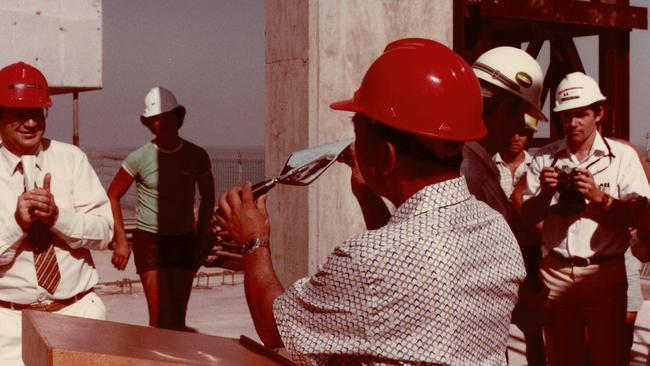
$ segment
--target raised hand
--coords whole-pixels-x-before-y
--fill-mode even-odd
[[[265,240],[269,238],[270,234],[270,228],[267,210],[266,209],[266,196],[262,196],[254,201],[250,182],[247,182],[243,187],[234,187],[220,197],[219,202],[219,206],[220,214],[218,218],[219,226],[226,230],[235,243],[242,244],[249,240],[253,240],[257,238]]]
[[[581,168],[575,168],[573,177],[572,177],[574,186],[583,196],[591,201],[598,203],[602,201],[604,194],[597,186],[593,177],[589,171],[585,169]]]
[[[48,227],[53,226],[57,219],[59,211],[54,198],[50,190],[51,180],[51,174],[47,173],[45,176],[43,186],[42,188],[36,188],[30,192],[26,192],[30,201],[30,212],[33,218],[44,223]]]
[[[558,183],[558,171],[553,167],[543,167],[540,173],[540,183],[543,189],[551,189],[556,190]]]

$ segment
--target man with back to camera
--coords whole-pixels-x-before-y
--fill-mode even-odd
[[[559,112],[566,136],[541,148],[535,155],[526,179],[526,187],[523,194],[522,215],[532,225],[543,221],[542,237],[549,254],[542,262],[540,271],[544,283],[550,290],[548,303],[551,311],[551,320],[545,327],[549,365],[584,365],[585,349],[585,329],[589,336],[591,365],[626,365],[627,361],[625,326],[627,284],[623,254],[630,243],[629,227],[635,224],[619,211],[620,201],[650,195],[650,189],[636,152],[629,146],[611,139],[603,138],[597,130],[604,116],[605,97],[594,80],[580,71],[565,76],[558,86],[554,111]]]
[[[255,326],[263,342],[270,347],[284,346],[298,363],[312,365],[360,363],[387,364],[504,364],[511,312],[525,271],[516,240],[502,216],[484,203],[472,198],[460,173],[462,142],[482,138],[486,130],[481,120],[481,96],[477,79],[463,59],[443,45],[428,39],[402,39],[389,44],[382,55],[371,65],[353,99],[331,104],[332,109],[355,112],[353,119],[356,139],[351,154],[353,192],[365,213],[368,199],[375,202],[383,195],[398,207],[388,223],[360,234],[337,247],[317,273],[298,281],[285,292],[276,275],[271,262],[269,235],[270,230],[264,197],[253,201],[250,183],[232,189],[220,198],[220,223],[243,248],[246,296]],[[486,241],[503,243],[497,247],[485,246]]]
[[[105,249],[111,241],[113,221],[110,207],[105,191],[83,152],[74,146],[44,138],[47,111],[52,105],[46,79],[40,71],[30,65],[20,62],[8,66],[0,70],[0,135],[2,139],[0,150],[0,267],[0,363],[4,366],[22,365],[21,336],[21,310],[36,310],[105,320],[106,310],[103,303],[93,290],[98,277],[89,249]]]

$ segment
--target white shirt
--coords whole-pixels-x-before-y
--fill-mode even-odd
[[[33,253],[30,246],[23,242],[27,234],[18,226],[14,216],[18,196],[24,192],[23,174],[17,166],[21,159],[7,150],[4,146],[0,146],[0,215],[0,299],[16,303],[27,304],[48,299],[65,299],[91,288],[97,283],[98,276],[89,249],[105,249],[112,239],[113,220],[109,201],[100,181],[89,163],[85,154],[75,146],[55,141],[44,139],[41,150],[37,153],[36,184],[41,187],[45,173],[51,173],[51,191],[59,210],[59,217],[50,230],[55,234],[55,251],[61,275],[61,280],[54,294],[50,295],[46,290],[38,286],[35,271]]]
[[[311,277],[299,280],[274,302],[274,316],[284,344],[294,360],[303,365],[345,364],[408,365],[424,363],[463,365],[504,365],[511,313],[517,298],[518,287],[526,274],[518,245],[503,217],[484,203],[472,198],[463,177],[424,187],[400,206],[387,224],[378,230],[367,231],[336,248],[320,271]]]
[[[524,150],[524,160],[515,168],[514,177],[508,165],[502,158],[498,152],[493,157],[493,159],[499,172],[500,180],[500,185],[507,197],[510,198],[515,187],[521,178],[525,175],[529,165],[532,161],[532,156],[528,152]]]
[[[523,194],[524,201],[540,193],[541,189],[539,177],[543,167],[552,166],[553,160],[557,156],[556,167],[568,166],[572,168],[579,167],[584,168],[593,163],[589,170],[600,190],[617,199],[629,199],[640,195],[650,197],[650,188],[637,154],[632,147],[610,139],[606,139],[615,157],[608,157],[608,148],[600,134],[598,133],[586,158],[581,163],[570,151],[564,139],[553,142],[539,149],[536,153],[526,175],[526,187]],[[549,250],[553,250],[566,257],[578,257],[589,258],[593,256],[604,256],[624,253],[630,242],[630,236],[627,227],[618,225],[611,215],[603,214],[599,208],[588,205],[586,210],[579,214],[565,217],[551,214],[543,221],[542,237],[545,245]],[[556,204],[560,195],[556,192],[550,205]]]

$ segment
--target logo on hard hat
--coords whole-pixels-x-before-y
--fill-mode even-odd
[[[32,84],[19,83],[15,84],[9,85],[9,88],[12,89],[30,89],[28,88],[35,89],[41,89],[41,86],[37,84]]]
[[[563,95],[560,99],[561,102],[564,102],[569,100],[578,99],[581,97],[577,96],[567,96]]]
[[[531,87],[533,83],[532,77],[528,74],[525,72],[521,71],[516,74],[515,77],[516,82],[521,86],[527,88]]]

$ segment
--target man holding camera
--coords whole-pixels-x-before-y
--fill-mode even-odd
[[[585,329],[588,333],[592,365],[623,365],[627,363],[627,352],[625,348],[626,278],[623,254],[630,243],[628,215],[620,214],[624,207],[619,200],[628,200],[638,196],[650,196],[650,189],[637,155],[632,148],[622,143],[601,137],[597,129],[605,114],[604,104],[605,98],[594,80],[580,71],[566,75],[558,86],[554,111],[559,112],[566,137],[543,147],[535,155],[528,172],[523,196],[522,215],[530,224],[542,223],[542,239],[550,254],[542,262],[540,270],[543,281],[550,291],[548,303],[552,316],[545,328],[549,365],[579,365],[585,363]]]

